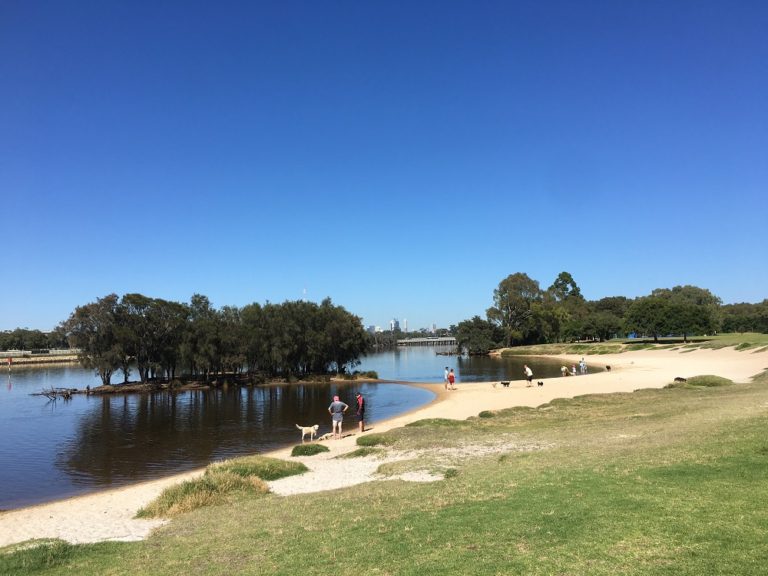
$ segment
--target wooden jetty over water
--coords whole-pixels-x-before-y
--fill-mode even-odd
[[[456,346],[456,341],[455,337],[425,337],[423,338],[415,338],[401,339],[397,340],[397,346]]]

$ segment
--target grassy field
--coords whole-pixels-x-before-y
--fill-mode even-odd
[[[373,482],[342,490],[289,497],[242,493],[233,501],[183,514],[144,542],[74,546],[56,542],[30,549],[10,548],[0,555],[0,574],[199,575],[441,575],[451,574],[612,575],[764,575],[768,550],[768,373],[747,384],[691,385],[621,394],[583,396],[532,408],[490,411],[465,421],[425,420],[382,434],[365,435],[357,457],[375,457],[393,450],[410,453],[410,459],[381,466],[385,474],[424,469],[445,476],[442,481],[412,484],[399,480]]]
[[[650,349],[666,349],[689,350],[700,348],[718,349],[729,347],[735,347],[740,350],[762,351],[768,348],[768,334],[754,333],[741,333],[710,336],[700,336],[689,337],[686,343],[680,337],[660,338],[657,343],[650,339],[618,339],[601,342],[550,344],[526,346],[503,349],[502,355],[543,355],[562,354],[585,355],[615,354],[628,351]]]

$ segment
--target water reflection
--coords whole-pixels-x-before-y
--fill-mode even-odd
[[[338,393],[351,407],[358,389],[367,399],[367,416],[374,423],[431,401],[435,394],[426,390],[398,384],[333,384],[293,385],[254,387],[228,387],[217,390],[107,396],[77,395],[69,402],[51,402],[38,396],[29,396],[30,388],[12,398],[21,410],[0,420],[0,433],[5,440],[0,446],[0,461],[14,463],[0,468],[0,509],[12,508],[79,494],[100,488],[113,487],[200,467],[214,460],[265,451],[295,443],[300,437],[295,424],[320,424],[320,434],[330,431],[327,407],[333,395]],[[353,430],[356,424],[350,416],[347,430]],[[0,414],[13,404],[1,403]]]
[[[336,392],[351,406],[359,389],[367,398],[367,416],[373,424],[429,402],[434,397],[430,391],[398,384],[342,384],[232,387],[206,391],[108,396],[77,395],[69,401],[52,401],[30,394],[51,388],[83,388],[100,383],[93,373],[75,366],[14,369],[0,393],[0,503],[0,509],[14,508],[184,471],[204,465],[213,460],[264,451],[298,442],[300,436],[294,425],[320,424],[320,434],[330,431],[327,407]],[[445,365],[457,370],[458,382],[522,379],[522,362],[529,362],[537,379],[559,376],[559,362],[542,358],[505,358],[439,356],[434,348],[405,348],[364,358],[360,370],[376,370],[383,379],[441,383]],[[356,426],[350,417],[347,430]]]

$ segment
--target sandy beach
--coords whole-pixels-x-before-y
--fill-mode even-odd
[[[423,385],[437,394],[436,400],[424,407],[389,420],[375,423],[365,430],[381,432],[424,418],[464,419],[485,410],[503,409],[515,406],[538,406],[554,399],[593,393],[629,392],[642,388],[661,388],[676,378],[710,374],[729,378],[736,382],[745,382],[768,368],[768,352],[738,351],[728,348],[719,350],[699,349],[683,352],[675,350],[651,350],[587,357],[585,361],[594,366],[611,365],[611,370],[582,376],[544,380],[544,386],[526,387],[523,380],[513,381],[508,389],[492,383],[458,383],[456,391],[445,391],[442,382]],[[154,499],[168,486],[202,474],[202,469],[161,479],[0,514],[0,546],[41,538],[58,538],[74,543],[141,540],[165,520],[135,520],[136,511]],[[348,419],[345,437],[340,440],[328,440],[329,453],[301,459],[310,468],[300,483],[288,478],[269,484],[275,494],[292,494],[309,485],[315,490],[328,490],[373,480],[378,462],[339,460],[335,457],[356,447],[355,423]],[[290,458],[291,447],[266,454],[278,458]],[[580,356],[567,355],[558,357],[568,366],[580,360]],[[312,482],[306,482],[307,473],[313,475]]]

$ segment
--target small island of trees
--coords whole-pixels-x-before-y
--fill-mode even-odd
[[[126,383],[134,366],[142,383],[159,380],[171,381],[181,376],[207,382],[223,375],[247,375],[252,379],[280,378],[288,380],[313,375],[344,372],[359,363],[359,358],[370,348],[370,342],[359,318],[326,299],[319,304],[303,301],[287,301],[281,304],[250,304],[241,308],[230,306],[215,310],[207,297],[195,294],[188,304],[147,297],[140,294],[127,294],[121,297],[111,294],[78,308],[56,330],[64,335],[71,346],[78,349],[81,365],[96,371],[106,386],[115,372],[122,371]]]

